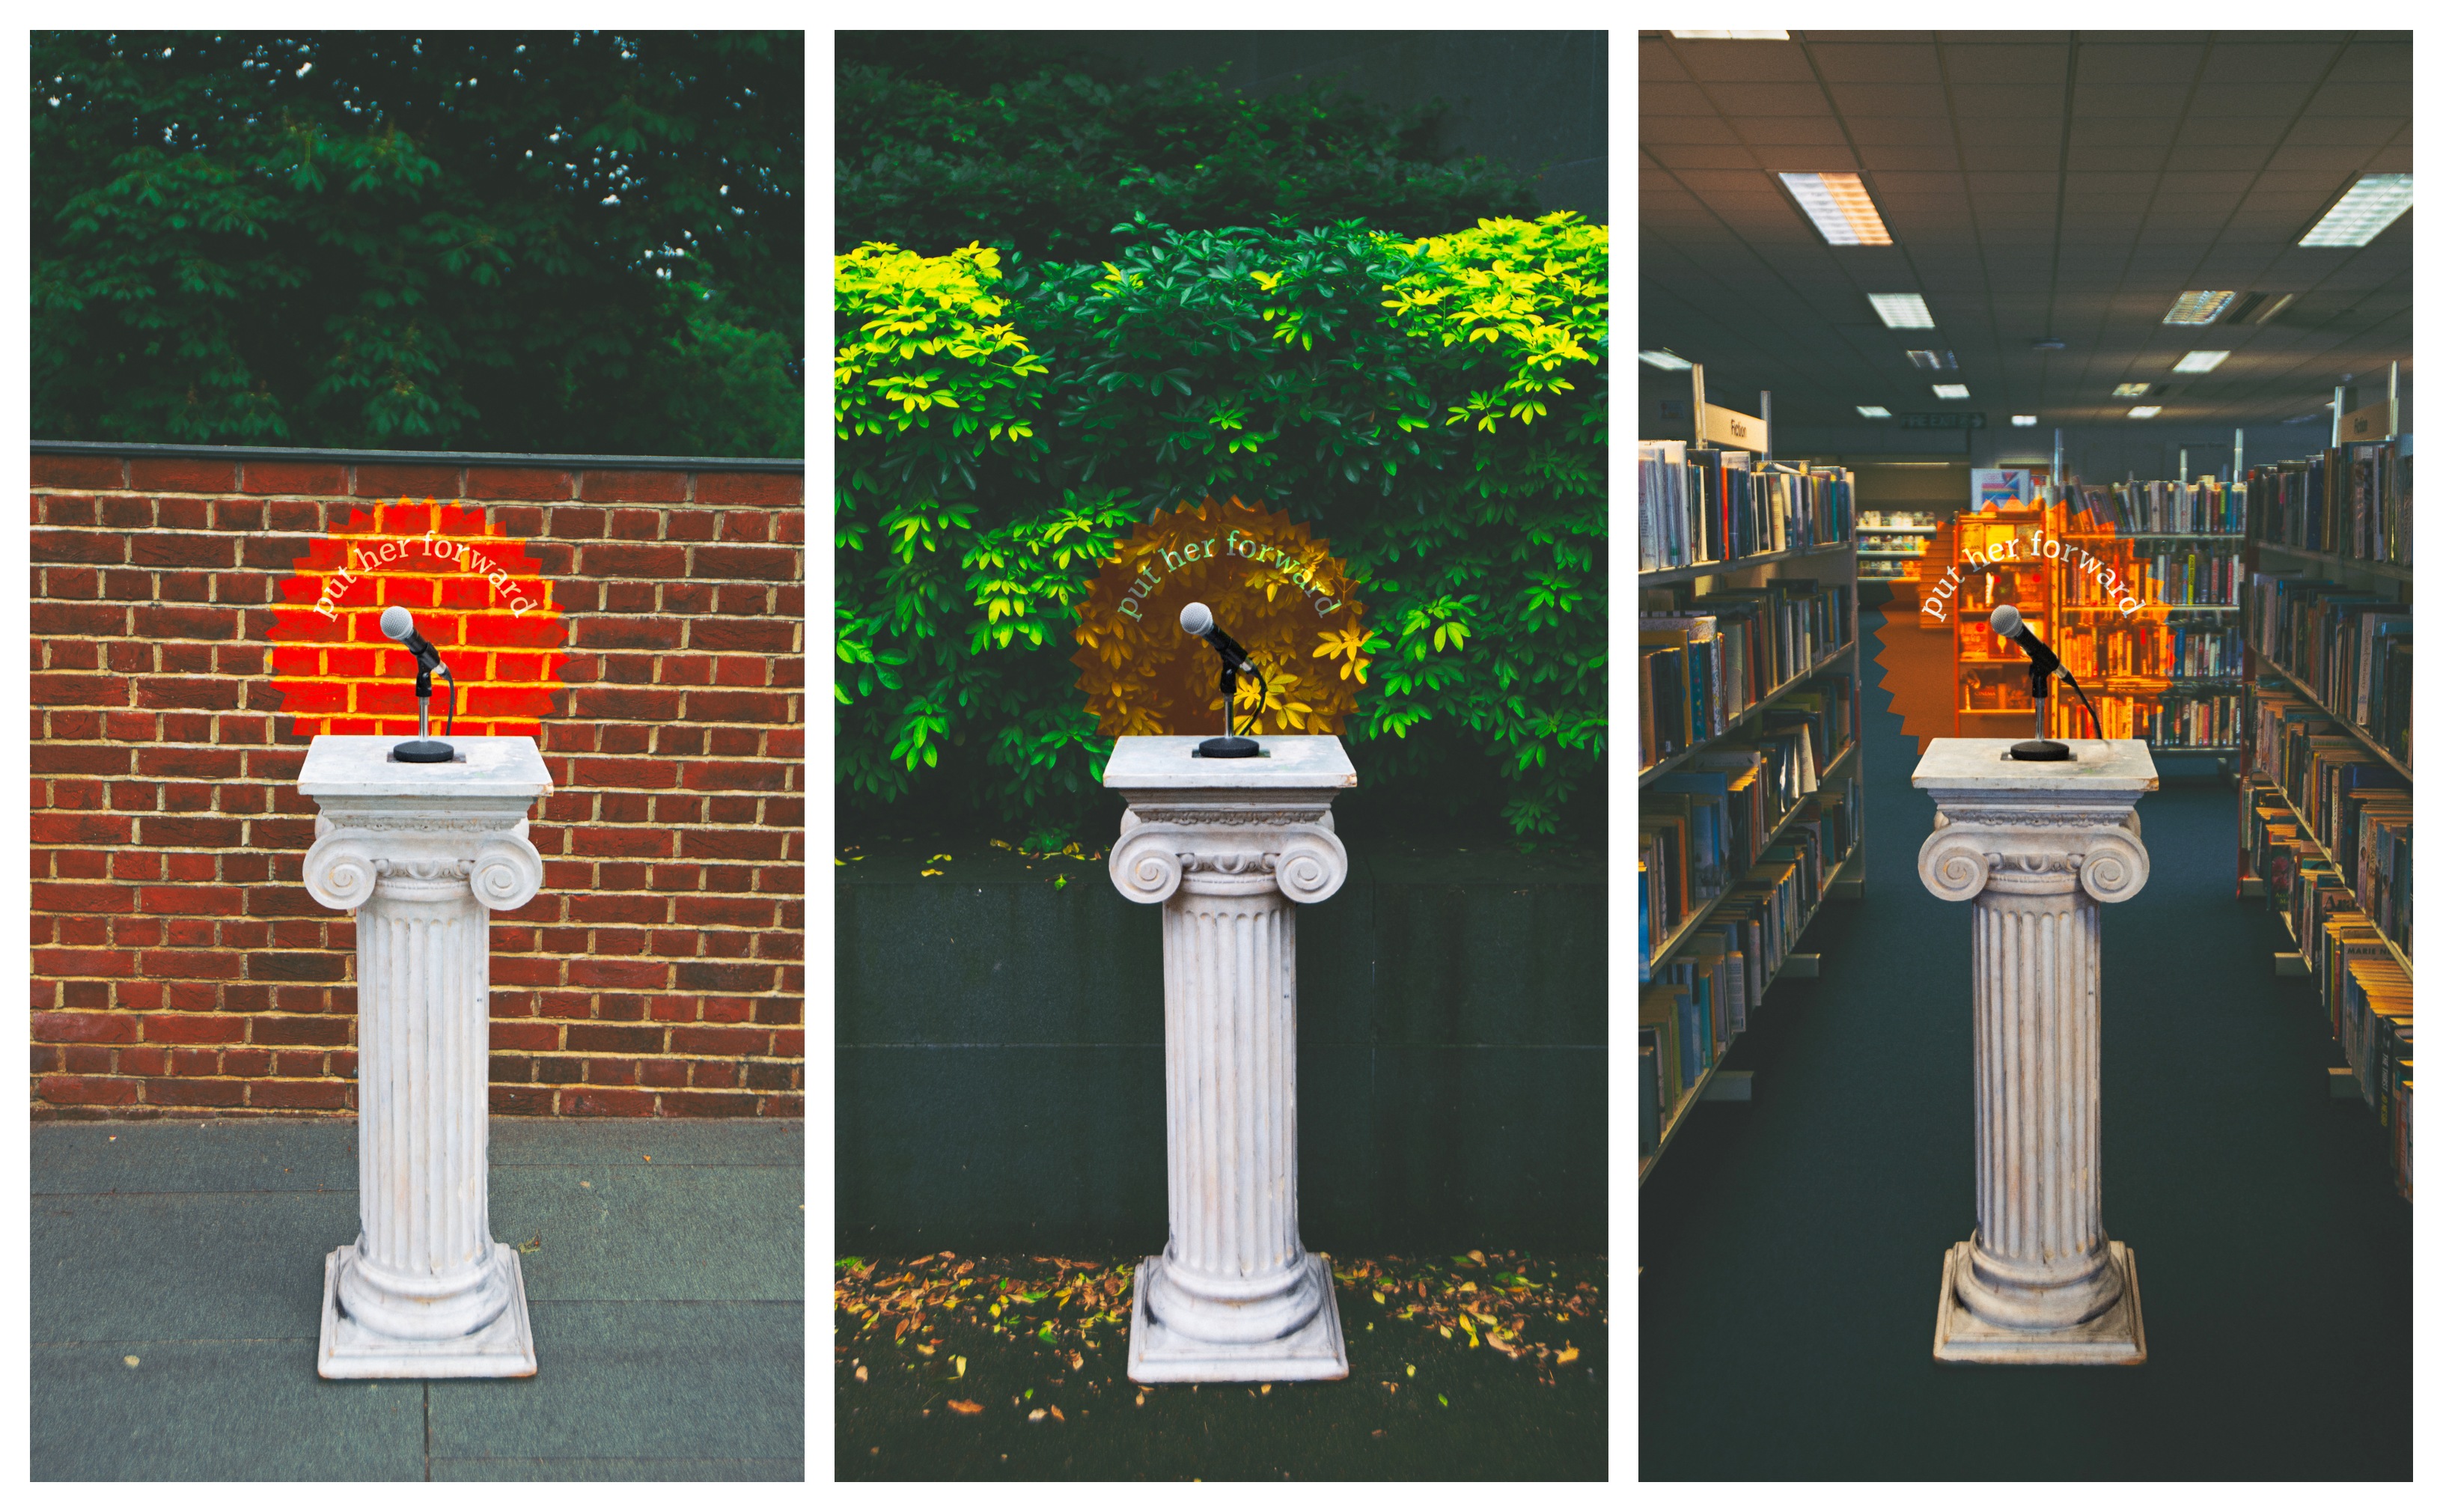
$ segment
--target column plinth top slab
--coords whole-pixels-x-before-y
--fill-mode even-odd
[[[2159,782],[2148,744],[2140,740],[2066,740],[2073,758],[2064,762],[2018,762],[2006,755],[2015,742],[2006,738],[1938,738],[1932,741],[1911,777],[1912,784],[1935,797],[1937,802],[1985,800],[2081,804],[2134,802],[2140,795],[2158,790]]]
[[[1259,802],[1287,801],[1328,803],[1334,793],[1356,786],[1356,773],[1337,736],[1258,736],[1263,755],[1242,759],[1206,759],[1194,754],[1203,736],[1120,736],[1106,765],[1102,785],[1121,791],[1132,804]]]
[[[554,791],[551,778],[530,736],[451,737],[449,743],[466,755],[465,762],[421,764],[391,762],[388,755],[402,736],[324,735],[314,737],[296,784],[300,794],[319,799],[519,800],[522,805]]]

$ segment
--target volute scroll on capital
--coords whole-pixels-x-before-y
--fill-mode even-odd
[[[327,828],[306,853],[303,868],[304,886],[319,904],[339,911],[357,911],[371,897],[378,881],[386,876],[429,882],[448,877],[463,878],[477,900],[492,911],[507,911],[523,906],[540,891],[543,878],[540,855],[523,835],[505,830],[407,834],[350,828]]]
[[[1150,904],[1166,901],[1192,876],[1200,882],[1189,890],[1240,892],[1277,889],[1294,903],[1315,903],[1332,896],[1346,880],[1349,866],[1345,848],[1328,824],[1297,822],[1253,830],[1236,827],[1222,834],[1205,825],[1146,820],[1131,811],[1122,819],[1122,835],[1106,863],[1115,887],[1130,901]]]
[[[2008,821],[1964,821],[1957,815],[1938,815],[1937,826],[1920,846],[1918,871],[1928,891],[1945,901],[1966,901],[1987,891],[2026,894],[2059,894],[2082,890],[2100,902],[2122,902],[2143,889],[2150,874],[2150,859],[2129,814],[2107,817],[2044,816],[2030,822],[2013,816]]]

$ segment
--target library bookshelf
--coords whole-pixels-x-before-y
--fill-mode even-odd
[[[2276,971],[2307,979],[2346,1067],[2332,1068],[2335,1096],[2358,1097],[2385,1130],[2397,1190],[2412,1196],[2413,1022],[2409,889],[2414,753],[2409,734],[2412,593],[2410,437],[2334,447],[2314,457],[2249,470],[2240,620],[2245,661],[2240,728],[2238,894],[2259,899],[2280,918],[2294,949],[2275,956]]]
[[[1815,974],[1816,959],[1795,949],[1826,901],[1863,895],[1863,665],[1857,618],[1859,564],[1853,475],[1844,469],[1769,463],[1738,453],[1641,441],[1639,1014],[1642,1182],[1716,1084],[1723,1060],[1776,981]]]

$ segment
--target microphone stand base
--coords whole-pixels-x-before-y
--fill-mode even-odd
[[[2033,740],[2014,744],[2008,752],[2010,759],[2026,762],[2061,762],[2072,760],[2072,755],[2068,747],[2061,742],[2047,740]]]
[[[1256,740],[1240,736],[1209,737],[1200,744],[1196,751],[1197,756],[1206,758],[1238,759],[1253,758],[1261,754]]]
[[[419,739],[402,742],[392,748],[392,759],[396,762],[419,764],[435,764],[450,762],[456,757],[453,747],[447,743],[426,739]]]

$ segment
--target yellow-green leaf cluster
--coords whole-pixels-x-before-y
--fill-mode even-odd
[[[1032,439],[1049,369],[1013,324],[1001,320],[1007,303],[993,293],[1001,277],[999,250],[973,243],[944,257],[928,257],[882,243],[868,243],[836,258],[836,315],[841,341],[836,350],[835,396],[836,433],[842,440],[930,428],[937,409],[948,416],[951,434],[1014,442]]]
[[[1479,390],[1451,410],[1446,423],[1493,432],[1505,417],[1526,425],[1547,413],[1550,396],[1572,388],[1568,373],[1598,363],[1607,327],[1608,228],[1584,224],[1574,212],[1557,212],[1532,222],[1514,219],[1481,220],[1474,230],[1405,243],[1385,238],[1386,244],[1423,259],[1417,270],[1386,286],[1384,305],[1406,336],[1467,349],[1471,362],[1501,380],[1497,388]]]

